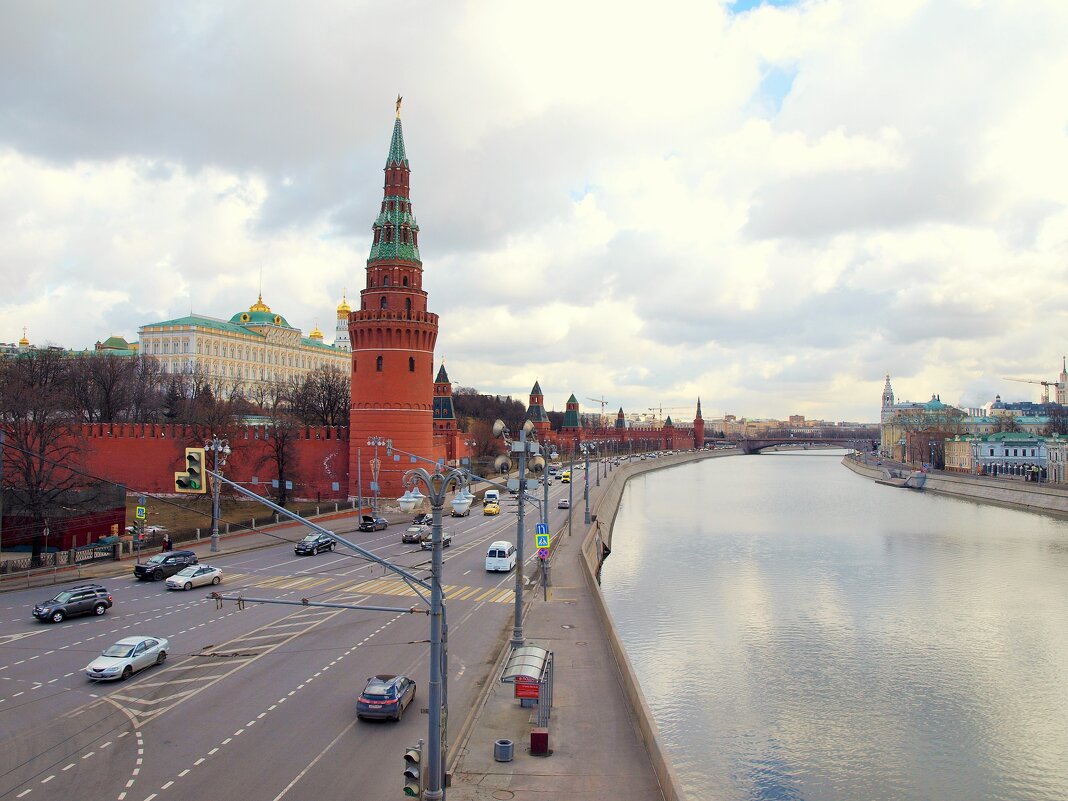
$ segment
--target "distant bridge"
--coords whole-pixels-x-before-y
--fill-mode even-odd
[[[739,451],[746,454],[758,453],[767,448],[785,445],[803,447],[809,445],[831,446],[855,450],[869,451],[879,443],[879,431],[876,426],[869,429],[850,429],[846,431],[830,433],[822,432],[809,435],[796,433],[768,434],[758,437],[740,437],[733,440]]]

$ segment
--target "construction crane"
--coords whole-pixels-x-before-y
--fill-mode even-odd
[[[656,412],[659,412],[659,418],[663,419],[663,409],[673,410],[688,409],[693,407],[688,406],[664,407],[661,405],[657,407],[648,407],[648,411],[653,412],[654,414],[654,421],[657,417]]]
[[[1057,382],[1052,382],[1041,380],[1010,378],[1007,377],[1003,379],[1019,382],[1037,384],[1042,385],[1042,404],[1049,404],[1049,387],[1056,387],[1058,386]]]
[[[587,397],[587,400],[592,401],[600,405],[599,427],[603,428],[605,424],[604,417],[604,411],[608,401],[604,398],[602,393],[602,397],[596,398]]]

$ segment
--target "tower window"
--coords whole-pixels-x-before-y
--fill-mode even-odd
[[[409,360],[409,371],[411,372],[415,372],[415,361],[414,357],[410,357]]]
[[[387,309],[387,298],[383,295],[380,300],[380,309],[383,310]]]
[[[406,313],[410,316],[412,309],[412,303],[410,298],[405,300],[405,305]]]
[[[409,286],[409,278],[405,275],[402,280],[402,284],[405,288]]]
[[[381,372],[383,371],[383,358],[381,355],[376,358],[376,371]]]
[[[384,276],[383,279],[382,286],[385,287],[389,287],[390,285],[390,280],[389,276]]]

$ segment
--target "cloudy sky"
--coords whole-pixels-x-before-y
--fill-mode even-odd
[[[981,405],[994,397],[1038,400],[1038,386],[1004,381],[1005,376],[1055,380],[1068,345],[1068,4],[1060,0],[850,0],[649,2],[142,2],[53,3],[31,0],[0,5],[0,341],[15,342],[26,325],[31,342],[82,348],[115,333],[136,340],[139,325],[196,312],[226,319],[255,301],[261,274],[264,300],[307,333],[317,321],[330,339],[339,296],[361,290],[398,92],[404,95],[403,119],[430,309],[442,315],[438,349],[454,383],[521,397],[539,379],[550,408],[561,409],[570,392],[634,412],[659,405],[685,419],[700,395],[706,415],[876,420],[884,373],[890,373],[899,398]]]

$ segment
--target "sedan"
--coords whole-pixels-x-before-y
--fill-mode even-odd
[[[363,515],[358,530],[362,532],[369,532],[386,529],[388,527],[388,523],[384,518],[366,515]]]
[[[123,680],[129,678],[133,673],[153,665],[163,664],[166,659],[169,642],[166,638],[153,636],[135,636],[123,638],[105,650],[85,668],[85,675],[92,680]]]
[[[420,541],[420,546],[422,550],[432,550],[433,546],[432,536],[431,532],[428,532]],[[442,547],[445,548],[451,546],[452,537],[451,533],[444,531],[442,533]]]
[[[570,509],[570,502],[568,498],[561,498],[558,502],[557,509]]]
[[[336,545],[336,541],[331,537],[322,533],[308,534],[299,542],[295,544],[294,551],[296,555],[314,555],[324,551],[333,551]]]
[[[484,516],[495,516],[500,514],[500,508],[499,504],[493,502],[485,504],[483,512]]]
[[[188,590],[194,587],[208,584],[216,585],[221,582],[223,571],[219,568],[204,564],[190,565],[166,580],[167,589],[179,590]]]
[[[451,512],[451,517],[465,517],[470,515],[470,506],[469,506],[461,512],[454,507]]]
[[[410,677],[381,674],[369,679],[357,701],[356,710],[357,718],[390,718],[399,721],[405,709],[414,699],[416,691],[416,683]]]
[[[415,525],[425,525],[427,526],[432,525],[433,519],[432,513],[421,513],[414,518],[413,523]]]
[[[413,525],[408,527],[402,535],[401,539],[402,543],[419,543],[423,537],[430,535],[430,529],[424,525]]]

